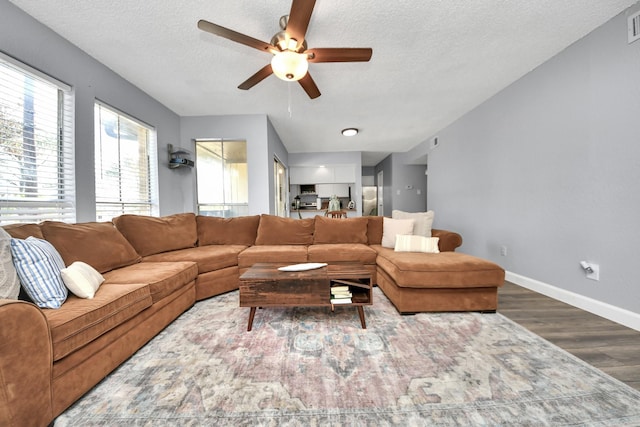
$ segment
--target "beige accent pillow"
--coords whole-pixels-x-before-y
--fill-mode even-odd
[[[412,235],[396,235],[396,242],[394,250],[398,252],[413,252],[436,253],[440,252],[438,247],[439,237],[428,237]]]
[[[383,220],[383,233],[381,245],[388,248],[394,248],[395,246],[397,235],[412,235],[415,221],[412,219],[395,219],[384,217]]]
[[[76,296],[80,298],[92,299],[99,287],[105,280],[103,276],[91,266],[81,261],[76,261],[60,271],[61,276],[66,287]]]
[[[420,212],[415,213],[405,212],[398,210],[392,210],[392,219],[414,219],[415,221],[414,227],[412,235],[416,235],[428,237],[431,237],[431,231],[434,218],[434,211]]]

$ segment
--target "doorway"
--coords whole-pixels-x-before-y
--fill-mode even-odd
[[[380,216],[384,216],[383,190],[384,182],[383,172],[382,170],[377,173],[377,207],[378,207],[377,211],[377,215]]]
[[[286,179],[286,168],[278,159],[274,157],[274,190],[275,200],[274,207],[276,216],[285,217],[287,216],[287,202]]]

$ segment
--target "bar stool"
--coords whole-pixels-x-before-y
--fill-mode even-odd
[[[336,211],[328,211],[328,209],[325,213],[326,218],[327,217],[334,218],[347,218],[347,212],[342,210]]]

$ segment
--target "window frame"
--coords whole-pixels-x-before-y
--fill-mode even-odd
[[[49,220],[72,222],[76,220],[74,115],[75,95],[72,87],[12,57],[0,52],[0,62],[22,75],[23,79],[28,78],[38,85],[44,84],[49,85],[56,91],[55,110],[49,108],[53,102],[45,109],[47,113],[55,112],[55,120],[52,113],[46,117],[55,134],[49,129],[50,141],[56,141],[57,147],[47,150],[42,145],[45,131],[34,123],[32,131],[34,134],[32,138],[33,146],[37,148],[40,140],[40,147],[35,153],[33,164],[38,168],[38,175],[43,177],[55,173],[55,184],[51,182],[43,185],[50,189],[46,190],[41,186],[36,184],[36,193],[22,189],[12,192],[9,184],[0,184],[0,225],[15,223],[31,223]],[[0,159],[0,166],[5,170],[12,170],[11,162],[19,164],[20,160],[12,160],[7,156]],[[34,102],[33,115],[37,114],[36,102],[40,103],[47,96],[43,93],[37,98],[38,93],[34,93],[33,102]],[[22,126],[21,134],[25,128],[25,107],[23,99],[22,110],[23,118],[17,122]],[[48,161],[45,159],[55,155],[55,161]],[[7,74],[6,79],[12,78]]]
[[[249,215],[249,192],[248,169],[248,160],[246,157],[248,153],[248,143],[246,139],[240,138],[199,138],[193,140],[195,145],[196,180],[196,203],[198,215],[224,217],[233,217]],[[199,144],[208,142],[221,143],[221,155],[219,155],[221,163],[221,179],[219,183],[222,196],[221,201],[204,202],[201,200],[200,183],[203,165],[200,161],[199,150]],[[236,143],[243,142],[245,150],[245,159],[244,163],[246,171],[245,176],[246,187],[239,193],[246,193],[246,202],[235,202],[231,200],[236,199],[239,189],[234,186],[234,180],[226,180],[229,169],[225,155],[225,143]],[[210,152],[208,148],[203,149]]]
[[[94,103],[94,164],[96,221],[108,221],[117,216],[124,214],[136,214],[154,216],[159,216],[159,206],[157,140],[157,132],[155,127],[128,114],[100,100],[96,99]],[[120,130],[120,121],[125,120],[145,129],[147,133],[145,153],[147,170],[146,174],[147,196],[146,200],[123,200],[122,193],[126,183],[123,175],[132,169],[121,167],[122,159],[118,153],[118,199],[109,199],[105,198],[101,200],[98,174],[102,174],[102,153],[99,149],[99,140],[103,127],[103,123],[98,113],[102,109],[117,116],[118,124],[117,130],[118,152],[122,152],[123,136]]]

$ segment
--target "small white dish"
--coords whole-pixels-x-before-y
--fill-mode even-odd
[[[293,272],[298,271],[303,271],[315,269],[323,267],[329,265],[326,263],[300,263],[302,264],[298,264],[290,265],[278,268],[279,271]]]

